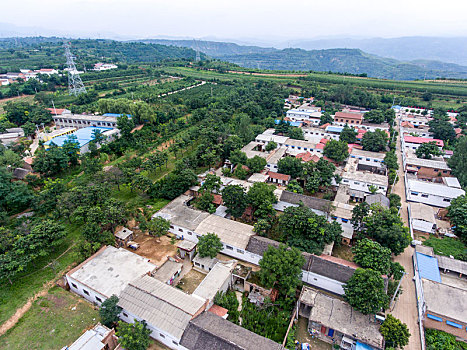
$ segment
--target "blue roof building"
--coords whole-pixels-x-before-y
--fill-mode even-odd
[[[59,136],[52,139],[44,143],[45,147],[47,148],[54,144],[58,146],[58,147],[62,147],[66,140],[70,139],[72,135],[76,136],[80,149],[81,154],[87,152],[87,146],[85,150],[85,146],[89,144],[88,143],[94,139],[93,132],[95,130],[99,130],[103,134],[108,131],[114,130],[115,129],[104,127],[87,127],[85,128],[79,129],[71,134]]]
[[[436,257],[432,257],[421,253],[416,251],[417,267],[420,277],[420,278],[424,278],[436,282],[441,283],[441,279],[439,269],[438,261]]]
[[[108,117],[113,117],[117,118],[122,116],[125,115],[129,118],[132,118],[132,115],[128,114],[120,114],[110,113],[106,113],[101,116]]]
[[[339,126],[333,126],[331,125],[326,127],[326,132],[341,133],[344,128]]]
[[[289,121],[283,121],[286,123],[290,125],[290,126],[299,127],[303,124],[301,122]],[[281,120],[275,120],[275,124],[277,125],[280,124]]]

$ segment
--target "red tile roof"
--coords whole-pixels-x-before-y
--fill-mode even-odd
[[[319,126],[319,128],[324,129],[328,126],[332,125],[329,123],[325,123],[327,124],[323,124],[322,126]]]
[[[444,146],[444,142],[441,140],[437,139],[433,139],[422,137],[418,137],[407,135],[404,136],[404,141],[410,143],[414,143],[418,144],[427,143],[435,141],[437,145],[442,147]]]
[[[320,141],[321,144],[325,144],[331,140],[324,138],[323,137]]]
[[[305,162],[307,162],[311,161],[315,162],[315,163],[319,161],[320,157],[316,155],[312,154],[309,152],[304,152],[296,155],[296,158],[298,158]]]
[[[360,266],[355,263],[347,260],[332,256],[323,254],[319,256],[321,259],[326,260],[342,265],[354,268],[356,269]]]
[[[323,150],[325,145],[321,143],[319,143],[316,145],[316,149],[320,149]]]
[[[402,127],[405,127],[414,128],[414,125],[408,121],[403,121],[401,124]]]
[[[354,113],[340,112],[336,112],[335,115],[336,118],[344,118],[351,119],[362,120],[363,118],[363,114],[361,113]]]
[[[268,171],[268,174],[270,178],[276,179],[284,181],[289,181],[291,178],[291,176],[289,175],[278,173],[270,171]]]
[[[218,316],[223,317],[228,314],[228,310],[222,307],[215,304],[208,310],[208,311]]]
[[[47,108],[47,110],[48,110],[53,114],[58,115],[64,114],[62,113],[66,110],[64,109],[55,109],[55,112],[53,108]],[[55,113],[56,111],[56,114]]]
[[[213,194],[214,200],[213,198],[213,203],[217,205],[222,205],[223,202],[222,197],[221,195],[217,194]]]

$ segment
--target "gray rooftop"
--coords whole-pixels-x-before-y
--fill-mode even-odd
[[[434,256],[438,259],[438,265],[440,269],[458,273],[463,275],[467,275],[467,262],[465,261],[459,260],[445,256],[437,255]]]
[[[348,303],[342,300],[320,292],[317,290],[304,286],[300,296],[300,302],[312,307],[309,318],[310,321],[319,323],[323,325],[355,338],[360,341],[372,346],[380,348],[384,347],[384,341],[383,337],[379,331],[379,324],[372,322],[372,315],[364,315],[351,307]]]
[[[406,160],[406,164],[410,166],[410,165],[424,167],[442,170],[450,170],[450,168],[449,167],[445,161],[429,159],[425,159],[412,157],[407,157]]]
[[[211,214],[201,211],[197,210],[187,206],[186,203],[193,197],[185,195],[181,195],[169,203],[169,204],[153,215],[153,217],[157,216],[162,217],[168,220],[173,224],[191,230],[195,230],[198,225],[206,218]]]
[[[232,261],[228,263],[217,262],[210,272],[207,275],[198,286],[193,293],[193,294],[210,301],[214,300],[216,294],[223,286],[227,280],[230,280],[232,272],[236,264],[236,261]]]
[[[117,121],[117,117],[111,116],[90,115],[80,114],[64,114],[62,115],[53,115],[53,120],[60,119],[68,119],[77,120],[96,121],[100,121],[105,122],[116,123]]]
[[[467,291],[453,286],[424,279],[422,279],[423,289],[423,294],[426,302],[427,312],[433,312],[459,321],[463,323],[467,323]]]
[[[410,213],[410,217],[413,219],[417,219],[425,221],[431,223],[436,224],[435,216],[433,211],[431,207],[422,203],[413,202],[415,203],[410,203],[409,207]]]
[[[186,294],[182,291],[166,284],[156,279],[146,275],[136,280],[128,285],[121,294],[118,305],[127,311],[141,319],[145,320],[149,323],[179,339],[180,339],[190,320],[205,307],[205,300],[198,297]]]
[[[298,204],[301,202],[307,207],[313,209],[323,211],[332,203],[328,200],[319,198],[291,192],[284,190],[281,195],[280,200],[281,201],[293,204]]]
[[[376,203],[377,203],[384,207],[389,208],[390,204],[390,200],[385,195],[378,193],[374,194],[373,194],[366,196],[365,201],[370,205]]]
[[[122,240],[126,240],[129,236],[133,234],[133,231],[125,227],[123,227],[119,229],[115,234],[116,237]]]
[[[182,241],[178,241],[177,246],[180,249],[187,251],[191,251],[195,248],[197,244],[191,241],[187,240],[180,240]]]
[[[66,349],[67,350],[99,350],[104,349],[106,345],[102,342],[112,330],[99,323],[92,328],[88,330],[79,337],[73,344],[68,347],[64,347],[62,350]]]
[[[465,194],[464,190],[435,183],[414,180],[409,178],[407,182],[408,184],[408,190],[418,192],[435,195],[442,197],[449,198],[456,198],[460,196]]]
[[[112,246],[107,246],[68,273],[70,277],[89,287],[107,297],[114,295],[120,295],[121,291],[132,281],[136,278],[145,274],[152,272],[156,269],[156,265],[151,263],[145,258],[122,248],[116,248]]]
[[[204,235],[210,233],[215,233],[220,239],[222,243],[233,246],[237,248],[244,249],[247,247],[250,237],[254,235],[253,226],[221,217],[213,214],[205,218],[194,231],[198,234]]]
[[[220,317],[210,312],[204,312],[192,320],[189,324],[181,340],[180,344],[189,350],[205,350],[209,349],[236,350],[256,350],[260,349],[269,350],[281,350],[282,346],[275,342],[252,332]]]
[[[179,271],[181,271],[183,264],[171,260],[167,260],[154,274],[154,278],[155,278],[165,283],[166,283]]]
[[[367,151],[363,150],[353,147],[350,154],[358,157],[362,157],[373,158],[383,160],[385,157],[385,153],[375,152]]]
[[[388,178],[387,176],[374,173],[367,171],[358,170],[358,164],[359,160],[356,158],[349,158],[345,167],[342,171],[337,171],[342,178],[365,182],[367,183],[384,186],[388,186]]]

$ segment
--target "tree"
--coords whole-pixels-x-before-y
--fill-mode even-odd
[[[343,141],[349,144],[355,143],[356,141],[357,132],[352,128],[351,128],[346,124],[340,134],[339,139],[341,141]]]
[[[351,249],[354,255],[353,260],[363,268],[370,268],[377,271],[381,274],[389,274],[390,267],[391,263],[391,249],[383,247],[378,243],[367,238],[363,238],[357,242],[357,244]]]
[[[35,124],[29,121],[26,122],[26,123],[22,125],[22,128],[24,132],[25,136],[34,136],[37,128]]]
[[[385,163],[388,169],[393,170],[398,170],[399,166],[398,164],[398,160],[396,155],[395,152],[391,151],[389,152],[387,152],[384,159],[384,163]]]
[[[321,254],[325,244],[339,240],[342,230],[341,226],[336,222],[329,223],[324,216],[317,215],[309,208],[302,204],[297,207],[289,207],[285,209],[283,214],[279,218],[279,231],[283,233],[289,245],[311,253]]]
[[[287,133],[287,136],[292,139],[300,140],[304,140],[304,136],[303,131],[301,128],[295,127],[290,127]]]
[[[385,341],[385,348],[403,349],[408,343],[411,335],[406,324],[403,323],[398,319],[394,317],[389,313],[380,328],[380,332],[383,336]]]
[[[215,192],[219,192],[220,189],[222,185],[221,178],[213,174],[207,174],[206,177],[201,186],[202,191]]]
[[[229,158],[232,151],[241,149],[243,145],[243,141],[242,140],[239,136],[235,135],[230,135],[225,141],[223,145],[223,157],[225,158]]]
[[[232,290],[224,292],[221,291],[217,292],[214,298],[214,304],[226,308],[228,311],[228,320],[238,325],[239,317],[239,313],[238,309],[239,305],[239,302],[236,296],[236,293]]]
[[[224,187],[222,193],[222,197],[223,203],[227,208],[227,212],[234,217],[237,218],[242,216],[248,204],[247,201],[247,195],[242,185],[228,185]]]
[[[332,124],[334,120],[332,116],[329,113],[325,112],[321,115],[320,120],[319,126],[326,124]]]
[[[363,135],[362,142],[363,149],[367,151],[378,152],[383,151],[386,149],[388,141],[388,137],[385,131],[378,129],[373,132],[368,131]]]
[[[358,268],[343,287],[345,294],[344,296],[347,302],[354,308],[364,314],[374,314],[387,307],[389,298],[385,291],[384,281],[379,272],[369,269]]]
[[[455,336],[451,334],[439,330],[431,329],[425,329],[425,333],[426,347],[427,350],[464,350],[464,347],[460,344],[464,344],[457,341]]]
[[[444,141],[448,141],[451,142],[455,140],[456,134],[453,125],[449,122],[449,118],[446,114],[445,110],[439,108],[434,110],[433,115],[433,119],[429,121],[429,130],[433,135],[434,139],[440,139]]]
[[[211,192],[205,191],[196,199],[195,206],[196,208],[203,211],[206,211],[212,214],[216,211],[216,207],[213,202],[214,200],[214,196]]]
[[[369,123],[380,124],[384,122],[385,121],[385,117],[382,111],[378,109],[374,109],[364,114],[364,120]]]
[[[157,216],[150,220],[147,224],[147,230],[149,234],[156,237],[160,237],[164,235],[169,231],[170,227],[170,221],[158,216]]]
[[[292,178],[296,178],[300,176],[303,168],[303,166],[300,159],[295,157],[290,156],[286,156],[286,157],[280,159],[277,164],[278,166],[278,172],[282,174],[286,174],[291,176]]]
[[[259,272],[259,278],[264,285],[269,288],[274,287],[278,290],[280,294],[289,297],[294,297],[297,288],[301,282],[302,268],[305,263],[305,260],[300,251],[296,248],[288,248],[282,244],[279,247],[269,246],[259,263],[261,269]]]
[[[116,335],[118,336],[118,340],[122,347],[128,350],[146,350],[149,346],[151,341],[150,338],[151,330],[149,330],[145,321],[139,322],[138,320],[131,324],[121,321],[119,321],[117,330]]]
[[[271,204],[277,203],[277,198],[274,193],[275,187],[274,185],[269,185],[265,183],[259,182],[253,184],[248,191],[247,196],[247,202],[252,206],[254,210],[256,210],[263,206]]]
[[[12,174],[4,167],[0,165],[0,212],[2,209],[6,212],[19,212],[29,206],[29,205],[33,199],[33,193],[28,187],[25,183],[17,181],[12,181]]]
[[[353,227],[357,232],[361,232],[363,230],[364,218],[369,214],[369,210],[370,208],[367,202],[362,202],[355,206],[352,211],[352,217],[351,222]]]
[[[276,149],[277,147],[277,143],[273,141],[269,141],[265,148],[266,151],[269,152]]]
[[[52,143],[47,151],[43,150],[39,151],[34,159],[33,164],[33,169],[38,172],[47,176],[51,176],[55,175],[59,173],[68,167],[69,158],[65,151]]]
[[[365,230],[364,230],[367,235],[375,240],[383,246],[388,248],[396,255],[398,255],[404,251],[411,241],[409,232],[407,227],[404,227],[401,219],[396,208],[391,208],[387,209],[378,204],[372,204],[370,207],[371,211],[371,215],[366,216],[363,220]]]
[[[112,295],[112,296],[108,298],[103,302],[102,302],[101,306],[99,310],[99,314],[102,322],[106,327],[112,328],[116,325],[119,320],[119,315],[123,309],[117,305],[119,300],[119,299],[116,295]]]
[[[254,173],[258,173],[262,171],[266,165],[267,163],[266,159],[263,158],[256,155],[252,158],[247,159],[246,164],[246,165],[250,170],[250,171]]]
[[[187,191],[189,188],[197,183],[197,177],[193,170],[189,169],[182,169],[184,170],[176,171],[170,173],[154,184],[148,192],[150,196],[154,198],[158,198],[163,197],[171,200],[175,198],[181,194]]]
[[[442,154],[442,152],[440,151],[436,141],[430,141],[432,142],[423,143],[417,148],[415,153],[418,158],[429,159],[431,159],[433,155],[434,156],[438,156]]]
[[[288,191],[301,194],[303,193],[303,189],[295,179],[289,182],[287,186],[287,191]]]
[[[218,253],[223,249],[222,243],[219,237],[214,233],[209,233],[200,237],[199,236],[198,245],[198,252],[201,258],[207,257],[215,258]]]
[[[326,188],[331,186],[333,177],[337,182],[339,181],[338,177],[335,173],[336,167],[330,162],[323,158],[320,158],[317,163],[312,162],[308,162],[303,165],[303,169],[301,177],[305,180],[305,188],[308,192],[313,193],[317,191],[321,188]]]
[[[349,155],[347,142],[343,141],[331,140],[327,142],[324,148],[323,153],[325,156],[339,163],[344,161],[348,156]]]
[[[454,231],[457,236],[465,242],[467,242],[467,198],[464,194],[452,200],[450,205],[448,208],[448,216],[450,219],[451,225],[454,226]]]
[[[463,136],[459,138],[456,144],[454,152],[452,157],[448,160],[448,164],[451,168],[453,173],[458,179],[463,188],[467,187],[467,136]]]
[[[230,162],[234,165],[242,164],[246,164],[247,158],[246,154],[238,149],[231,152],[229,158]]]
[[[131,132],[135,126],[135,124],[132,118],[128,118],[126,115],[122,115],[118,117],[117,118],[117,126],[123,139],[128,140],[130,139],[132,135]]]
[[[401,207],[401,198],[398,194],[394,193],[390,193],[388,196],[388,198],[390,202],[390,207],[393,208],[391,207],[397,208]]]

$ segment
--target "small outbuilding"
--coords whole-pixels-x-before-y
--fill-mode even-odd
[[[197,244],[191,241],[187,240],[182,240],[177,243],[177,247],[179,251],[179,254],[182,259],[185,259],[187,256],[191,262],[192,261],[196,251],[195,247],[196,249]]]
[[[127,243],[131,241],[134,239],[133,231],[125,227],[121,227],[121,228],[117,230],[115,234],[116,242],[117,246],[120,247],[125,247],[129,244]]]

